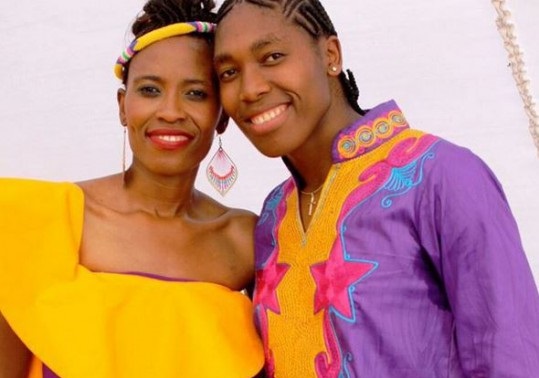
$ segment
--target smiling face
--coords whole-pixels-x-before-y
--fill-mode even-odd
[[[128,127],[130,145],[133,152],[133,165],[157,174],[172,175],[187,171],[196,171],[200,162],[207,154],[212,142],[216,124],[220,114],[220,107],[212,67],[212,50],[207,42],[200,38],[189,36],[176,36],[154,43],[140,52],[132,59],[125,91],[119,90],[118,98],[122,123]]]
[[[330,67],[334,61],[340,64],[340,50],[336,37],[320,37],[317,41],[298,25],[285,18],[280,10],[264,8],[244,2],[235,6],[217,26],[214,63],[220,83],[221,99],[224,108],[259,151],[268,156],[292,155],[309,145],[319,144],[319,138],[328,138],[324,130],[332,102],[332,92],[329,78],[338,76],[338,72],[331,72]]]

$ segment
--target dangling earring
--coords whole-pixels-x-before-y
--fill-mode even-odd
[[[207,177],[211,185],[223,196],[229,191],[237,179],[238,175],[238,171],[236,166],[222,147],[221,135],[218,135],[218,141],[219,145],[218,149],[208,164],[206,171]]]
[[[123,178],[125,181],[126,167],[126,139],[127,127],[125,126],[123,126],[123,139],[122,158],[122,172]]]

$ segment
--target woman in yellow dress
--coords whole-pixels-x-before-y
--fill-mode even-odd
[[[251,301],[242,292],[251,282],[253,275],[253,228],[257,218],[251,212],[226,207],[196,189],[194,185],[200,162],[208,154],[215,132],[224,132],[228,120],[222,113],[212,66],[214,1],[148,0],[132,27],[135,39],[118,60],[114,70],[124,85],[118,91],[119,115],[133,153],[133,161],[125,172],[78,183],[62,183],[20,179],[1,179],[0,187],[0,377],[118,378],[123,377],[228,377],[232,378],[253,377],[263,367],[263,354],[258,336],[252,324]]]

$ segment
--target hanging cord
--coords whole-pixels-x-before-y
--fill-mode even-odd
[[[512,70],[512,74],[517,86],[521,98],[524,104],[525,112],[529,119],[529,129],[539,155],[539,118],[535,106],[536,105],[530,92],[529,85],[530,81],[527,76],[523,56],[516,38],[514,25],[511,19],[511,12],[506,9],[506,0],[491,0],[498,14],[496,22],[497,27],[504,41],[504,46],[508,53],[509,65]]]

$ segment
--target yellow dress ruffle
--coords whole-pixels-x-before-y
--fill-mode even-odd
[[[11,326],[36,357],[62,378],[137,378],[207,377],[232,378],[253,377],[263,366],[263,350],[252,322],[252,306],[250,300],[243,294],[213,283],[195,282],[173,282],[133,275],[91,272],[77,262],[83,222],[84,196],[79,187],[70,183],[53,183],[27,180],[1,179],[0,185],[0,310]]]

